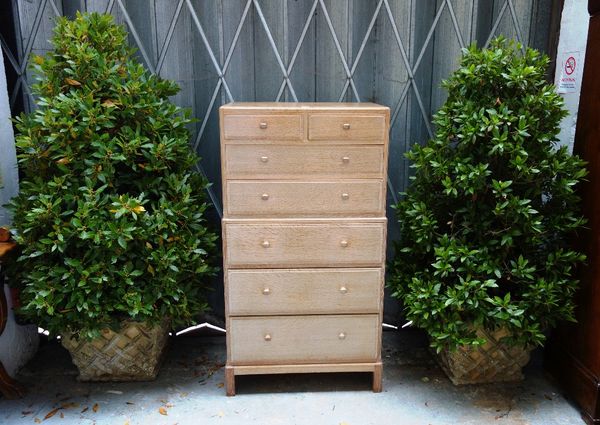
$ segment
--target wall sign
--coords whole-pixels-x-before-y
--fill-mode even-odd
[[[571,93],[578,92],[579,90],[581,72],[580,51],[574,51],[572,52],[565,52],[560,55],[561,66],[560,69],[560,75],[557,84],[557,89],[558,93]]]

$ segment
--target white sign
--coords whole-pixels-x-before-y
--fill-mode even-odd
[[[560,57],[560,74],[557,85],[557,89],[558,93],[571,93],[578,92],[581,79],[581,69],[583,64],[580,61],[580,53],[578,50],[573,52],[564,52]]]

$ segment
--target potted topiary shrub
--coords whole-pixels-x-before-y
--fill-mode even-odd
[[[78,14],[74,20],[58,19],[52,43],[55,49],[45,56],[32,58],[40,78],[34,88],[39,109],[16,119],[18,156],[22,176],[20,194],[12,201],[18,242],[22,248],[18,270],[22,291],[22,313],[52,333],[61,335],[63,344],[70,352],[83,380],[142,380],[155,378],[170,325],[191,321],[195,315],[206,308],[204,278],[215,271],[209,261],[216,237],[206,226],[203,215],[207,207],[204,195],[207,181],[191,170],[199,158],[189,148],[188,114],[167,100],[179,90],[176,84],[151,75],[133,58],[125,29],[115,24],[111,15]]]
[[[583,161],[556,144],[560,121],[565,115],[561,98],[544,79],[549,58],[531,49],[521,50],[521,46],[498,38],[486,49],[470,48],[464,51],[460,67],[443,85],[448,91],[447,101],[435,117],[436,136],[423,146],[415,145],[407,155],[414,169],[411,185],[396,207],[402,234],[390,267],[389,285],[403,304],[408,319],[428,333],[442,367],[455,384],[518,380],[522,378],[521,368],[528,362],[531,348],[544,344],[546,331],[562,320],[573,320],[573,294],[578,284],[573,270],[585,257],[569,247],[569,239],[585,222],[579,212],[579,197],[573,188],[586,174]]]

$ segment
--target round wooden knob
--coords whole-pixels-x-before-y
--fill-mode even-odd
[[[345,286],[341,286],[339,290],[342,294],[346,294],[348,291],[348,290]]]
[[[270,245],[269,241],[265,241],[267,240],[263,241],[261,245],[262,245],[263,248],[269,248],[270,246]]]
[[[265,194],[262,194],[261,198],[263,199],[261,200],[267,200],[269,199],[269,195],[267,193],[263,193]]]
[[[342,193],[341,197],[343,201],[344,200],[348,200],[349,198],[349,194],[347,193]]]
[[[349,130],[351,127],[352,126],[348,123],[344,123],[343,126],[342,126],[344,130]]]
[[[266,129],[267,127],[267,123],[265,122],[261,122],[259,125],[260,128],[262,129]]]
[[[262,160],[260,161],[264,163],[268,162],[268,158],[269,160],[268,156],[261,156],[260,160]]]
[[[264,340],[267,341],[271,341],[272,338],[270,334],[266,334],[264,337]]]
[[[264,296],[265,295],[269,295],[271,291],[270,290],[269,288],[264,288],[262,292]]]
[[[343,158],[342,156],[342,162],[345,163],[349,163],[350,159],[348,156],[344,156]]]
[[[343,240],[340,242],[340,246],[344,248],[348,246],[348,242],[347,240]]]
[[[346,334],[343,332],[341,332],[338,336],[338,337],[340,340],[344,340],[346,338]]]

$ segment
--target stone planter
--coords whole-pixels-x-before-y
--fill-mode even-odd
[[[437,361],[454,385],[476,384],[519,381],[523,379],[522,368],[529,362],[531,347],[508,345],[500,340],[509,334],[506,329],[499,329],[493,332],[480,329],[477,332],[478,336],[485,338],[488,342],[482,346],[460,346],[455,350],[444,350],[436,355]]]
[[[157,325],[151,326],[143,322],[136,322],[127,320],[122,322],[120,331],[116,332],[109,329],[103,330],[101,336],[93,340],[75,339],[68,333],[63,334],[61,338],[62,345],[70,352],[73,362],[79,369],[79,381],[144,381],[156,379],[168,338],[169,321],[165,320]]]

